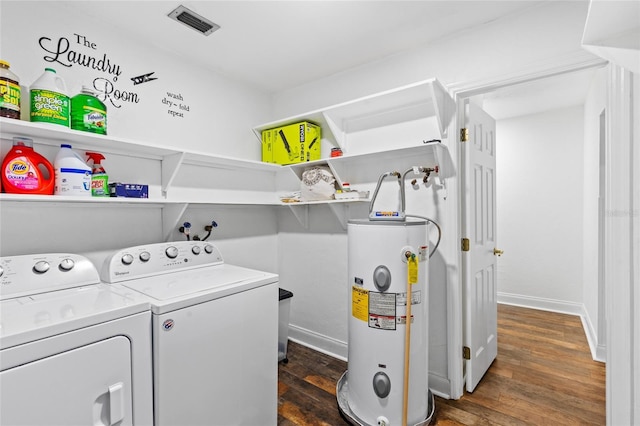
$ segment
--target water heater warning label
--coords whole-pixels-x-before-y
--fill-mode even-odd
[[[396,293],[391,293],[369,292],[369,327],[388,330],[396,330]]]
[[[353,286],[352,289],[352,316],[357,319],[367,322],[368,320],[369,292],[361,287]]]
[[[369,291],[359,286],[352,286],[352,316],[357,319],[368,323],[369,327],[378,329],[389,330],[396,330],[396,324],[404,324],[405,322],[401,320],[399,322],[400,317],[396,317],[396,312],[397,306],[403,306],[397,299],[399,295],[395,293],[386,293]],[[403,294],[404,302],[406,305],[406,294]]]

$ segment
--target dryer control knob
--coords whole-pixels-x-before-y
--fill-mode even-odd
[[[206,244],[204,248],[206,253],[209,254],[211,254],[213,251],[213,246],[209,244]]]
[[[48,271],[50,267],[50,264],[46,261],[39,261],[33,266],[33,270],[37,273],[44,273]]]
[[[172,259],[175,259],[178,255],[179,251],[178,250],[175,246],[169,246],[165,251],[166,256]]]
[[[75,262],[71,259],[69,258],[65,258],[60,262],[59,267],[62,271],[70,271],[75,266]]]
[[[127,253],[122,256],[121,261],[124,265],[130,265],[132,264],[134,259],[132,255]]]
[[[198,255],[201,253],[201,249],[200,246],[193,246],[192,248],[192,252],[194,255]]]
[[[0,265],[0,276],[1,278],[4,274],[4,270]]]
[[[149,261],[151,256],[149,252],[145,251],[144,250],[141,254],[140,252],[139,258],[142,262],[146,262]]]

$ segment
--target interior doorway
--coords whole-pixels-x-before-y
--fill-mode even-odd
[[[593,170],[586,170],[584,149],[585,133],[589,130],[585,123],[584,107],[591,83],[596,78],[597,66],[492,89],[480,94],[476,91],[469,99],[481,107],[497,120],[496,134],[498,159],[501,155],[504,129],[509,129],[510,138],[521,142],[528,149],[513,150],[510,155],[522,155],[517,161],[507,160],[518,164],[510,170],[505,166],[505,161],[499,161],[496,170],[498,184],[508,182],[512,189],[520,187],[523,193],[519,202],[511,202],[508,210],[501,209],[501,189],[497,194],[498,210],[497,214],[498,246],[506,252],[498,262],[498,289],[500,302],[574,314],[583,316],[585,312],[582,288],[585,269],[583,264],[590,262],[581,235],[587,230],[596,245],[596,270],[600,272],[602,263],[598,220],[603,216],[596,202],[595,211],[585,214],[586,209],[593,209],[591,202],[585,203],[585,199],[599,199],[600,162]],[[597,276],[592,279],[596,284],[595,295],[588,296],[596,301],[596,313],[593,333],[602,341],[604,316],[603,283]],[[515,283],[523,278],[523,270],[542,273],[516,287],[504,288],[505,279]],[[512,234],[525,234],[522,230],[528,230],[525,237],[517,235],[506,245],[503,237],[510,228]],[[584,176],[593,172],[597,178],[594,186],[587,185]],[[599,128],[595,148],[599,154],[603,131]],[[530,205],[522,199],[538,207],[542,206],[542,214],[532,214]],[[533,233],[529,228],[537,222],[544,225]],[[502,263],[506,260],[521,266],[507,268]],[[562,277],[578,277],[568,285]],[[565,225],[554,226],[560,216]],[[541,267],[541,261],[546,261],[551,267]],[[568,139],[573,139],[569,147],[565,146]],[[530,249],[518,254],[523,246]],[[594,227],[588,224],[595,218]],[[604,116],[597,121],[604,123]]]

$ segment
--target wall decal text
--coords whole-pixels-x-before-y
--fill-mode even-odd
[[[175,93],[167,91],[166,94],[167,96],[162,99],[162,103],[168,107],[167,113],[173,117],[184,118],[184,114],[190,111],[190,106],[181,102],[185,101],[183,97],[180,93]]]
[[[114,84],[123,73],[120,65],[110,59],[105,52],[100,56],[98,49],[98,44],[92,41],[86,36],[74,32],[72,37],[68,38],[61,35],[57,40],[44,36],[39,38],[39,46],[47,53],[42,58],[47,62],[60,64],[65,67],[80,66],[108,75],[102,75],[93,79],[93,88],[97,91],[96,95],[101,101],[110,103],[114,108],[121,108],[124,103],[140,103],[140,97],[136,92],[119,88]],[[90,53],[83,53],[82,50],[88,50]],[[145,81],[156,80],[156,77]]]

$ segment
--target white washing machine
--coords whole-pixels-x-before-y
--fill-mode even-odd
[[[153,425],[150,313],[146,298],[121,293],[119,287],[100,283],[98,271],[88,259],[77,254],[56,253],[5,257],[0,258],[0,425]]]
[[[102,273],[103,281],[119,283],[134,292],[145,295],[151,303],[152,321],[154,390],[154,418],[156,426],[237,425],[276,425],[277,419],[278,275],[226,264],[217,248],[210,243],[199,241],[182,241],[132,247],[118,251],[106,260]]]

